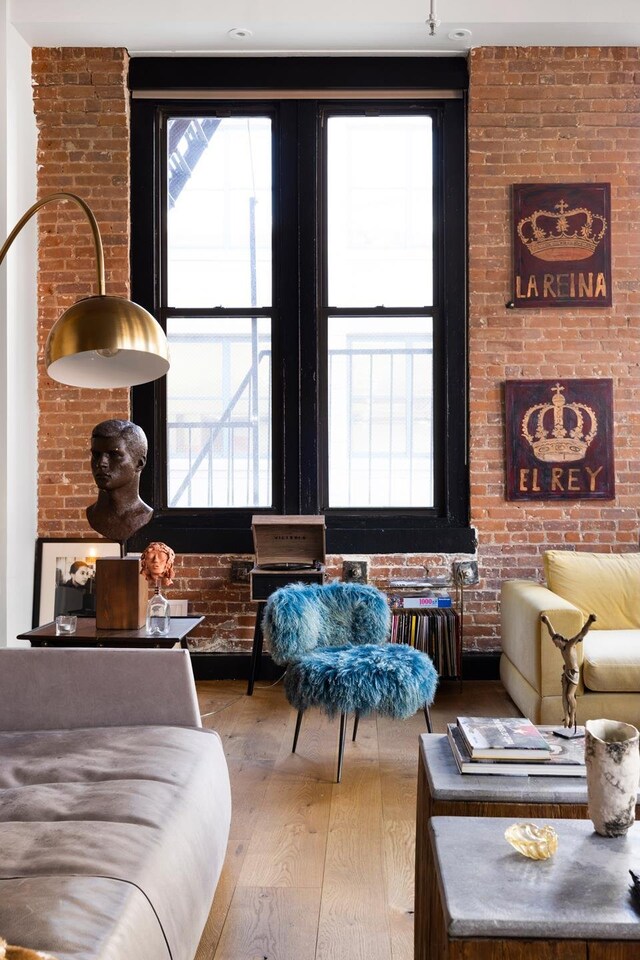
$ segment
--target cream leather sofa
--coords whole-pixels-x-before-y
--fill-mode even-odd
[[[577,723],[601,717],[625,721],[640,727],[640,553],[606,554],[552,550],[543,555],[547,586],[524,580],[505,581],[501,593],[502,654],[500,664],[500,675],[505,688],[519,709],[535,723],[561,725],[563,713],[561,694],[562,657],[539,618],[545,612],[557,633],[570,637],[579,632],[589,613],[596,613],[597,620],[583,641],[577,645],[581,674],[577,694]]]

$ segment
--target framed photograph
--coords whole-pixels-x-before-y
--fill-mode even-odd
[[[95,617],[95,562],[98,557],[120,557],[120,546],[119,542],[39,538],[36,544],[33,619],[33,628],[50,622],[59,614],[71,613],[81,617]]]
[[[611,236],[610,185],[606,183],[573,184],[519,184],[513,186],[513,247],[514,283],[513,306],[518,307],[605,307],[611,305]]]
[[[609,379],[558,379],[549,380],[527,380],[505,381],[506,463],[506,500],[609,500],[615,497],[615,475],[613,429],[613,381]]]

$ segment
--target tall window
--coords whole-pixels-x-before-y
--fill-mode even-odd
[[[167,502],[168,507],[224,508],[272,506],[271,403],[271,329],[273,242],[272,124],[269,117],[239,115],[221,119],[210,116],[188,117],[169,115],[166,122],[166,179],[162,199],[166,231],[166,326],[172,362],[166,385],[166,464]],[[268,315],[250,314],[259,305]]]
[[[434,507],[433,380],[433,168],[432,116],[407,113],[368,115],[363,105],[358,113],[342,116],[328,115],[326,126],[326,183],[322,198],[326,216],[326,275],[328,431],[327,458],[327,507],[374,508]]]
[[[460,95],[378,98],[355,91],[352,96],[233,96],[184,101],[146,95],[133,103],[133,295],[151,309],[168,331],[172,366],[166,380],[134,390],[133,418],[147,431],[153,446],[153,469],[143,474],[143,492],[155,506],[154,533],[183,551],[251,550],[250,519],[255,512],[326,514],[330,552],[470,549],[466,480],[464,197],[464,108]],[[363,61],[354,66],[356,75],[375,62]]]

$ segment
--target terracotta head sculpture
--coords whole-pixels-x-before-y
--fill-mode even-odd
[[[170,586],[173,582],[175,554],[172,548],[161,542],[151,542],[145,549],[141,556],[141,573],[149,583],[154,584],[159,580],[163,586]]]

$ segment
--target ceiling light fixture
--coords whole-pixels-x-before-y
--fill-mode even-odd
[[[448,39],[453,40],[465,40],[470,39],[472,35],[472,31],[466,28],[460,28],[450,32],[448,35]]]
[[[253,32],[249,28],[241,27],[234,27],[227,31],[227,36],[228,36],[234,39],[242,40],[251,38],[253,36]]]
[[[429,27],[429,36],[435,36],[436,27],[440,25],[441,21],[437,18],[436,11],[436,0],[431,0],[430,7],[430,11],[429,16],[426,23]]]
[[[31,217],[44,205],[53,201],[72,201],[82,209],[90,224],[95,248],[98,288],[98,295],[80,299],[62,314],[50,331],[45,348],[45,364],[50,378],[66,385],[105,389],[131,386],[155,380],[167,373],[169,366],[167,338],[163,330],[151,314],[141,306],[121,297],[105,296],[105,275],[103,246],[95,216],[86,202],[73,193],[57,192],[36,201],[19,220],[0,249],[0,265],[15,238]]]

